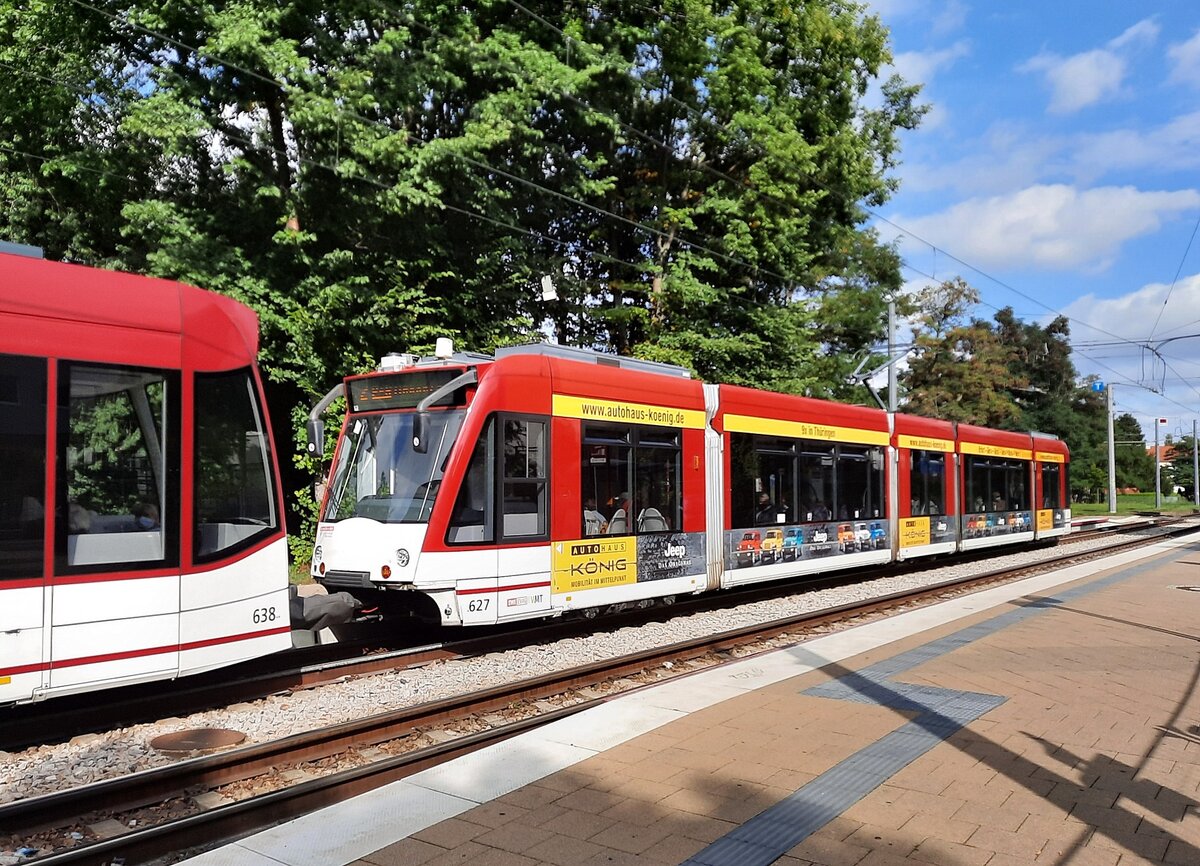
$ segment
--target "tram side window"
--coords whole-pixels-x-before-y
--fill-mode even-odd
[[[833,519],[836,499],[835,446],[828,443],[808,441],[800,442],[799,468],[800,476],[799,485],[800,501],[797,522],[825,522]]]
[[[682,527],[681,462],[681,432],[676,428],[588,423],[584,425],[580,466],[582,503],[581,530],[583,535],[627,535],[678,530]]]
[[[178,373],[136,368],[64,363],[60,366],[60,407],[59,460],[64,472],[59,486],[60,514],[65,515],[65,532],[59,532],[59,563],[69,567],[122,563],[163,565],[177,562],[179,461],[178,422]]]
[[[197,560],[209,559],[235,551],[276,530],[280,522],[273,481],[273,469],[262,409],[258,400],[253,376],[248,369],[231,373],[197,374],[195,380],[195,441],[194,462],[195,484],[195,555]]]
[[[503,535],[507,538],[539,537],[547,535],[547,511],[548,451],[546,447],[546,425],[544,421],[519,418],[510,418],[503,421],[503,461],[502,517]]]
[[[881,449],[877,447],[838,445],[838,509],[839,519],[877,518],[883,515],[883,461]]]
[[[874,518],[885,514],[884,495],[883,450],[877,447],[788,439],[750,434],[731,434],[732,520],[734,527]]]
[[[1029,464],[1020,461],[974,456],[967,456],[966,461],[966,502],[970,513],[999,512],[1027,510],[1029,499],[1025,484]]]
[[[47,360],[40,358],[0,355],[0,459],[4,468],[3,481],[0,485],[0,580],[42,576],[46,450],[46,414]]]
[[[1041,464],[1043,501],[1041,505],[1042,509],[1060,509],[1062,505],[1060,478],[1060,467],[1058,463],[1043,462]]]
[[[945,455],[941,452],[918,450],[912,450],[911,455],[910,489],[911,515],[941,515],[945,513],[944,486]]]
[[[732,474],[745,482],[733,485],[731,503],[735,526],[770,525],[808,519],[805,515],[812,511],[819,500],[812,481],[813,473],[804,473],[798,487],[797,476],[796,444],[794,440],[746,434],[731,434],[731,454]]]
[[[447,536],[448,543],[491,543],[494,538],[493,522],[494,458],[493,443],[494,419],[489,419],[483,431],[477,440],[453,510]]]

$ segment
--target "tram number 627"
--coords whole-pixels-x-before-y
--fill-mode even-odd
[[[481,598],[479,599],[473,599],[468,603],[467,608],[469,612],[483,612],[489,609],[490,602],[490,598]]]
[[[255,609],[253,613],[253,622],[257,624],[276,621],[277,617],[276,607],[266,607]]]

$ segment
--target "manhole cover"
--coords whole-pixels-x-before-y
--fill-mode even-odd
[[[158,751],[184,753],[212,751],[240,744],[245,740],[245,734],[230,729],[208,728],[201,728],[175,732],[158,736],[150,741],[150,747]]]

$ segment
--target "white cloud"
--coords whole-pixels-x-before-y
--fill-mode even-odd
[[[950,189],[965,195],[999,193],[1047,182],[1062,181],[1091,186],[1112,173],[1137,171],[1158,175],[1178,171],[1200,170],[1200,111],[1173,118],[1159,126],[1116,129],[1098,133],[1047,135],[1026,124],[1007,122],[993,124],[983,135],[965,142],[963,148],[968,155],[956,160],[945,160],[939,153],[934,161],[906,163],[903,173],[903,190],[919,192]]]
[[[1173,44],[1168,48],[1167,55],[1172,65],[1170,81],[1200,87],[1200,30],[1193,37],[1185,42]]]
[[[1089,106],[1121,95],[1128,64],[1125,55],[1139,47],[1151,44],[1157,39],[1160,27],[1152,17],[1134,24],[1103,47],[1065,57],[1049,52],[1039,54],[1017,67],[1017,71],[1042,73],[1051,91],[1050,112],[1060,114],[1072,113]]]
[[[1122,243],[1157,230],[1163,221],[1200,206],[1200,191],[1141,191],[1131,187],[1100,187],[1082,191],[1062,184],[1032,186],[1014,193],[967,199],[940,213],[918,218],[899,215],[889,218],[930,243],[980,267],[1069,269],[1082,268],[1096,272],[1106,269],[1119,253]]]
[[[1082,372],[1093,372],[1108,381],[1140,383],[1148,387],[1163,388],[1166,395],[1182,402],[1196,404],[1197,396],[1188,383],[1178,381],[1181,375],[1196,384],[1200,368],[1200,336],[1190,336],[1200,334],[1200,274],[1180,277],[1172,290],[1169,283],[1150,283],[1124,295],[1113,298],[1100,298],[1090,294],[1078,298],[1062,311],[1073,320],[1071,339],[1076,348],[1076,366]],[[1158,351],[1158,356],[1134,344],[1110,345],[1113,334],[1132,341],[1150,341]],[[1163,343],[1173,337],[1184,338]]]
[[[956,160],[946,159],[939,150],[929,162],[906,163],[902,178],[904,191],[924,192],[947,189],[954,190],[965,196],[1006,192],[1039,183],[1049,176],[1061,179],[1061,174],[1055,177],[1060,156],[1065,146],[1063,138],[1040,135],[1023,123],[999,122],[994,124],[981,136],[964,142],[961,149],[968,155]]]
[[[1090,180],[1115,170],[1145,169],[1166,171],[1192,169],[1200,165],[1200,111],[1177,117],[1158,127],[1152,128],[1119,129],[1097,134],[1082,135],[1070,144],[1069,160],[1077,179]]]
[[[1065,58],[1052,54],[1042,53],[1018,67],[1021,72],[1043,72],[1052,92],[1049,111],[1060,114],[1071,113],[1101,101],[1118,93],[1126,71],[1125,62],[1115,53],[1104,50],[1094,50]]]
[[[1115,50],[1119,50],[1131,45],[1136,46],[1140,44],[1149,46],[1155,42],[1161,30],[1160,24],[1152,17],[1138,22],[1128,28],[1120,35],[1109,42],[1108,47]]]
[[[959,40],[951,46],[942,50],[926,52],[904,52],[896,55],[893,62],[893,68],[909,83],[929,84],[937,74],[953,65],[957,60],[970,54],[970,43],[966,40]]]
[[[920,18],[929,21],[930,31],[935,35],[941,35],[961,29],[965,23],[968,10],[965,4],[959,0],[868,0],[868,11],[878,16],[885,23],[904,18],[911,19]]]

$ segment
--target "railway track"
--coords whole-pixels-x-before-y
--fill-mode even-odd
[[[1099,551],[1071,552],[1032,565],[998,569],[913,590],[671,644],[450,699],[418,705],[267,743],[189,760],[155,770],[0,807],[0,831],[17,837],[33,828],[71,823],[83,814],[146,821],[145,805],[189,798],[199,791],[214,791],[288,767],[311,767],[351,753],[369,757],[362,765],[294,783],[208,809],[192,808],[186,816],[34,860],[46,864],[108,864],[118,857],[131,864],[202,845],[232,839],[398,779],[587,708],[628,690],[724,662],[732,652],[742,656],[800,641],[814,632],[840,627],[987,586],[1153,542],[1165,536],[1195,528],[1175,526],[1147,538],[1135,538]],[[449,740],[448,729],[478,729]]]
[[[443,640],[444,632],[429,628],[417,635],[423,642],[397,648],[382,648],[369,640],[299,649],[169,684],[157,683],[110,691],[99,704],[94,695],[57,698],[47,703],[6,709],[7,718],[0,733],[0,749],[13,751],[33,745],[67,741],[76,736],[164,718],[175,717],[346,679],[399,669],[418,667],[442,660],[475,656],[528,645],[636,625],[662,616],[665,609],[658,605],[591,620],[574,619],[524,623],[481,630],[461,639]],[[680,599],[670,610],[673,616],[790,595],[801,589],[793,579]],[[843,572],[803,581],[803,591],[842,586],[887,575],[901,575],[931,567],[927,558],[881,568]],[[1133,524],[1085,530],[1060,539],[1059,548],[1067,554],[1071,545],[1102,537],[1165,529],[1178,522],[1170,518]],[[939,564],[966,563],[992,558],[999,551],[985,550],[939,560]]]

